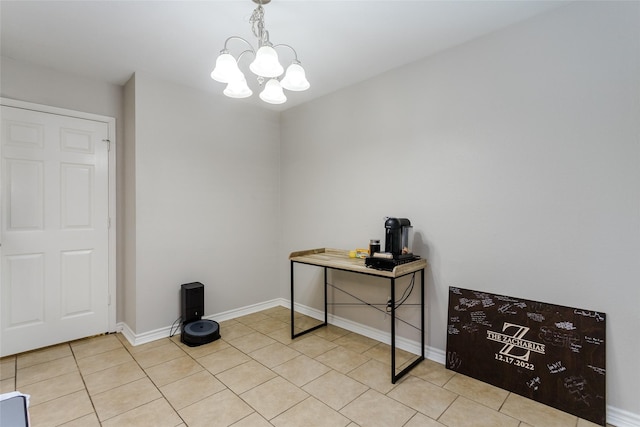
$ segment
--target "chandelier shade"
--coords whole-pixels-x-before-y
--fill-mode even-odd
[[[281,82],[282,88],[292,91],[303,91],[309,88],[310,84],[306,78],[305,71],[299,64],[293,63],[288,67],[285,75]]]
[[[253,33],[257,40],[257,49],[248,41],[238,36],[232,36],[227,39],[216,61],[215,67],[210,75],[213,80],[227,85],[223,92],[227,96],[233,98],[245,98],[250,96],[254,93],[249,87],[244,74],[240,68],[241,59],[248,53],[254,56],[248,68],[254,74],[259,85],[264,87],[259,96],[263,101],[273,104],[280,104],[286,102],[287,98],[282,89],[293,91],[303,91],[309,88],[310,84],[306,78],[306,73],[298,59],[296,50],[286,44],[272,44],[269,39],[269,32],[265,29],[263,4],[267,4],[271,0],[252,0],[259,5],[254,11],[250,19]],[[293,59],[285,72],[276,49],[285,48],[293,54]],[[229,43],[236,40],[248,46],[235,57],[228,50]]]
[[[234,80],[229,82],[227,86],[223,92],[226,96],[233,98],[245,98],[250,97],[253,93],[248,86],[244,75],[242,75],[241,79]]]
[[[244,77],[238,66],[234,57],[228,53],[223,53],[217,58],[215,67],[210,76],[215,80],[222,83],[229,83],[230,81],[237,80]]]
[[[260,76],[272,78],[280,76],[285,71],[278,59],[278,55],[275,49],[270,46],[263,46],[258,49],[254,60],[249,67],[252,72],[257,75]]]
[[[266,82],[264,90],[260,93],[259,97],[264,101],[271,104],[280,104],[285,103],[287,99],[284,94],[283,89],[280,83],[277,79],[271,79]]]

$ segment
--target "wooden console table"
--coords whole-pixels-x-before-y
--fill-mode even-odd
[[[291,335],[292,339],[308,333],[328,324],[327,307],[327,270],[331,269],[385,278],[389,279],[391,301],[395,302],[395,279],[420,271],[420,296],[421,314],[420,318],[421,354],[417,359],[396,374],[396,362],[395,358],[396,340],[396,331],[395,327],[396,315],[396,308],[395,303],[391,305],[391,380],[393,384],[424,359],[425,338],[424,331],[424,271],[427,263],[425,259],[420,259],[396,266],[392,271],[377,270],[365,266],[363,258],[349,258],[349,251],[336,249],[321,248],[290,253],[289,257],[291,272]],[[324,322],[301,332],[295,333],[294,324],[294,267],[295,263],[305,264],[324,268]]]

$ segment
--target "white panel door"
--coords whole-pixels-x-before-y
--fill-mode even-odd
[[[1,253],[0,352],[3,356],[106,332],[109,326],[109,238],[109,148],[107,123],[11,107],[2,106],[1,117],[2,240]]]

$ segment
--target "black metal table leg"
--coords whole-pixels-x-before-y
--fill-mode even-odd
[[[328,270],[326,266],[324,269],[324,325],[328,325],[328,309],[327,311],[328,305],[327,297],[328,277]]]
[[[327,267],[324,267],[324,323],[319,324],[303,331],[295,333],[295,324],[294,295],[294,261],[291,261],[291,269],[290,273],[291,281],[291,339],[304,335],[328,324],[327,307]]]
[[[425,331],[424,333],[425,325],[425,303],[424,301],[425,297],[424,293],[425,293],[424,287],[425,283],[424,270],[423,268],[421,271],[421,292],[420,296],[421,300],[421,329],[420,327],[421,335],[421,359],[419,360],[424,360],[425,356]]]
[[[291,334],[292,340],[294,337],[294,311],[295,313],[294,306],[294,264],[292,260],[290,263],[290,287],[291,303],[290,301],[291,307],[290,313],[291,317]]]
[[[395,282],[393,278],[391,279],[391,293],[392,303],[391,310],[392,314],[391,337],[392,346],[391,351],[392,352],[391,359],[392,363],[391,374],[391,380],[393,385],[402,377],[418,364],[425,358],[424,349],[425,345],[424,330],[424,269],[421,269],[421,294],[420,296],[421,300],[421,330],[420,328],[421,336],[421,355],[409,365],[396,375],[395,370],[395,290]]]
[[[396,368],[395,351],[395,308],[396,310],[395,303],[395,279],[391,277],[390,281],[391,307],[391,380],[394,385],[397,379],[395,373]]]

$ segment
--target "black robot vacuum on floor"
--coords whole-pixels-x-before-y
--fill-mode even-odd
[[[198,346],[212,342],[220,338],[219,324],[213,320],[201,319],[204,312],[204,286],[200,281],[181,285],[182,321],[181,342],[189,346]]]

